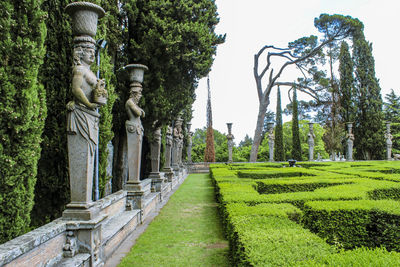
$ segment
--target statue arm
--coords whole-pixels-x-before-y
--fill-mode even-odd
[[[72,88],[72,92],[76,100],[91,109],[95,109],[97,106],[97,104],[93,103],[92,103],[89,101],[81,88],[83,81],[84,77],[83,72],[75,68],[73,72]]]
[[[139,117],[141,117],[139,116],[144,117],[144,111],[135,104],[132,100],[128,100],[126,104],[128,108],[132,111],[134,115]]]

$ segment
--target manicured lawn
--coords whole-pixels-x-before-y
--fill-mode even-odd
[[[139,238],[129,254],[124,258],[119,266],[204,266],[217,266],[221,267],[230,265],[228,258],[228,243],[223,236],[222,226],[217,211],[217,206],[214,195],[214,190],[208,174],[191,174],[170,199],[168,203],[164,206],[160,213]]]

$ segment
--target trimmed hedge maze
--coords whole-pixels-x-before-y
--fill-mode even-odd
[[[400,162],[377,161],[375,162],[364,162],[300,163],[301,167],[290,168],[286,163],[232,164],[215,164],[210,166],[210,172],[213,180],[226,234],[229,241],[232,265],[237,266],[400,266]]]

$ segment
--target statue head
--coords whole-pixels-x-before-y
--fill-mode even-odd
[[[82,43],[78,43],[74,46],[73,57],[73,61],[75,66],[80,65],[82,65],[82,62],[84,62],[88,65],[91,65],[95,60],[95,45],[90,42],[80,42]]]
[[[132,100],[136,103],[134,104],[138,104],[142,96],[142,87],[140,86],[132,86],[131,84],[130,93],[130,97],[134,99]]]

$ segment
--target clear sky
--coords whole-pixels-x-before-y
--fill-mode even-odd
[[[210,75],[211,96],[213,116],[213,127],[223,133],[227,133],[227,122],[233,122],[232,130],[237,145],[247,133],[253,139],[258,111],[258,100],[253,72],[253,57],[263,45],[273,45],[286,48],[288,43],[304,36],[317,35],[317,30],[313,24],[314,18],[323,13],[349,15],[363,22],[366,39],[372,43],[376,74],[382,90],[382,97],[392,89],[399,95],[400,91],[399,79],[400,75],[400,55],[398,46],[400,42],[400,0],[281,0],[277,1],[263,0],[216,0],[220,21],[216,29],[217,34],[227,33],[226,42],[218,47],[214,63]],[[196,93],[197,97],[193,107],[192,131],[197,128],[203,128],[206,124],[207,83],[205,77],[199,83]],[[276,92],[271,93],[271,103],[268,110],[276,111]],[[282,109],[288,102],[287,91],[282,87]],[[291,76],[289,74],[279,81],[292,81],[299,75]],[[299,93],[298,100],[303,97]]]

